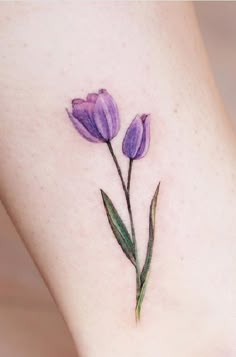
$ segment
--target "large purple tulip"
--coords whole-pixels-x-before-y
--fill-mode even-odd
[[[127,130],[123,141],[122,150],[127,157],[131,159],[139,159],[145,156],[148,150],[150,142],[150,115],[144,114],[142,115],[137,115],[130,125]]]
[[[68,115],[77,131],[86,139],[91,142],[107,142],[116,136],[118,132],[120,127],[120,123],[118,109],[116,104],[111,95],[104,89],[99,89],[98,94],[94,93],[88,94],[86,100],[80,99],[72,99],[72,112],[67,111]]]

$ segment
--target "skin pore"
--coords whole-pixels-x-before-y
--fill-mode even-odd
[[[236,143],[234,131],[227,117],[212,78],[192,6],[188,3],[128,2],[75,3],[30,3],[0,4],[2,56],[0,60],[1,81],[0,160],[0,196],[9,214],[49,287],[75,340],[79,356],[146,357],[230,357],[235,355],[236,241],[235,210]],[[115,198],[121,215],[125,216],[125,203],[115,169],[105,144],[92,144],[82,139],[72,127],[65,112],[72,98],[83,96],[100,88],[106,88],[116,99],[122,120],[121,135],[113,140],[114,149],[124,170],[128,169],[121,150],[122,138],[135,113],[151,113],[151,147],[145,159],[134,163],[131,195],[140,259],[144,259],[147,237],[149,203],[157,184],[161,179],[161,185],[157,213],[157,237],[154,248],[152,266],[140,324],[136,326],[133,314],[135,299],[135,273],[115,242],[105,217],[99,189],[105,187],[110,196]]]

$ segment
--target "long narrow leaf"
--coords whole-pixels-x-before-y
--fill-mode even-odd
[[[104,205],[110,226],[117,241],[120,246],[127,257],[131,262],[135,266],[134,246],[126,227],[114,206],[112,202],[105,192],[101,190],[102,197]]]
[[[145,262],[142,270],[140,280],[141,278],[141,286],[145,283],[150,267],[152,257],[154,240],[155,236],[155,220],[156,212],[157,200],[159,191],[160,183],[159,183],[152,199],[150,207],[149,218],[149,237]]]
[[[148,278],[149,272],[144,282],[142,285],[139,296],[138,300],[137,300],[135,312],[136,318],[136,322],[139,322],[141,313],[141,310],[142,304],[146,290],[147,282],[148,282]]]

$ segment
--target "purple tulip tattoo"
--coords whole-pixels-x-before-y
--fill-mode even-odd
[[[144,114],[141,116],[137,115],[128,128],[124,138],[122,148],[124,155],[133,160],[135,159],[139,159],[143,158],[146,154],[149,148],[150,140],[150,115]]]
[[[140,320],[141,309],[146,289],[151,264],[155,233],[155,221],[157,201],[159,192],[160,182],[158,185],[150,204],[149,215],[149,237],[147,245],[146,257],[141,270],[140,264],[132,209],[130,191],[133,162],[144,157],[148,151],[150,143],[150,115],[146,114],[138,115],[134,118],[127,130],[123,140],[122,149],[124,155],[129,158],[129,166],[127,178],[127,183],[125,180],[116,156],[112,147],[111,140],[117,135],[120,128],[120,122],[118,108],[112,96],[104,89],[100,89],[97,93],[88,94],[86,100],[82,99],[72,99],[72,111],[67,110],[68,115],[75,128],[80,134],[84,138],[93,143],[105,143],[109,150],[117,170],[121,183],[126,201],[130,224],[130,233],[108,195],[101,189],[102,198],[109,224],[114,235],[123,252],[135,268],[136,276],[136,304],[135,311],[136,321]]]
[[[88,94],[86,100],[80,99],[72,99],[72,112],[67,111],[70,118],[74,126],[77,130],[83,137],[89,141],[94,142],[107,142],[114,138],[117,134],[120,128],[120,124],[118,110],[117,106],[113,99],[108,92],[104,89],[100,89],[98,93],[94,93]]]

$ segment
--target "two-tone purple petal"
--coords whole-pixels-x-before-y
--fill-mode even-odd
[[[137,115],[131,123],[127,130],[123,141],[122,148],[123,153],[129,158],[134,160],[135,159],[139,159],[145,156],[148,150],[150,142],[150,115],[144,114],[141,116]]]
[[[95,104],[94,116],[94,120],[99,131],[104,139],[107,141],[111,140],[112,138],[116,136],[120,128],[120,123],[118,109],[116,104],[112,97],[106,90],[103,89],[99,91],[98,97]]]

